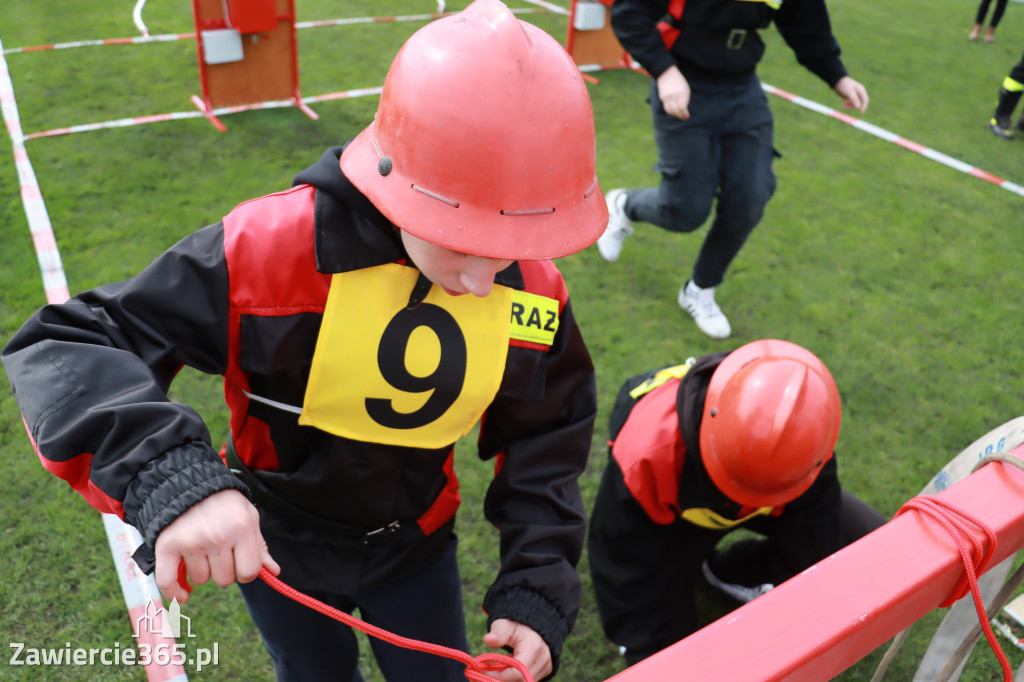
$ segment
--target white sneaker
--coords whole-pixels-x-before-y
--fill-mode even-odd
[[[679,305],[691,315],[700,329],[707,335],[716,339],[723,339],[729,337],[731,333],[731,328],[727,319],[717,304],[714,299],[714,288],[703,289],[695,285],[691,280],[679,291],[678,300]]]
[[[617,260],[621,252],[623,244],[626,238],[634,234],[633,222],[626,217],[624,209],[627,196],[625,189],[620,188],[608,191],[605,195],[606,202],[609,213],[609,221],[605,231],[597,241],[597,246],[600,254],[607,262],[613,262]]]
[[[773,584],[767,583],[752,587],[723,582],[711,572],[708,562],[706,561],[702,563],[702,572],[706,581],[713,587],[735,599],[743,603],[748,603],[757,597],[762,595],[773,589]]]

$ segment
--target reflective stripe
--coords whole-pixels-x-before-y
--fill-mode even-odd
[[[1020,83],[1008,76],[1004,80],[1002,87],[1009,92],[1017,92],[1024,91],[1024,84]]]
[[[685,363],[660,370],[653,376],[642,383],[632,390],[629,394],[631,398],[636,399],[660,386],[670,379],[674,378],[681,379],[695,363],[695,358],[689,357]]]
[[[242,389],[242,392],[249,398],[257,402],[289,412],[297,414],[301,414],[303,408],[296,406],[290,405],[272,400],[261,396],[256,395]]]
[[[708,508],[690,508],[682,511],[680,515],[682,519],[692,524],[711,529],[718,530],[732,528],[757,516],[767,515],[771,513],[773,508],[769,507],[762,507],[756,509],[747,515],[735,520],[726,518]]]

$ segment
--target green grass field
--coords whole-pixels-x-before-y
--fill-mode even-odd
[[[619,383],[633,373],[766,337],[786,338],[814,350],[829,366],[840,388],[845,410],[838,448],[842,481],[857,494],[890,516],[954,455],[984,433],[1022,413],[1024,349],[1020,343],[1024,198],[773,96],[779,190],[716,297],[734,326],[733,338],[717,343],[702,335],[674,301],[701,244],[701,234],[674,235],[641,225],[616,264],[605,264],[593,248],[560,261],[599,374],[600,414],[583,491],[589,505],[604,465],[608,410]],[[318,122],[289,107],[227,116],[224,135],[199,118],[29,140],[27,148],[51,218],[72,294],[133,275],[184,234],[215,221],[243,200],[288,186],[293,175],[331,146],[352,137],[373,117],[375,97],[317,103]],[[870,91],[867,121],[1003,178],[1024,184],[1024,141],[1001,141],[985,130],[1001,81],[1021,55],[1024,7],[1012,2],[992,45],[966,41],[976,5],[962,0],[830,0],[829,7],[847,67]],[[9,666],[12,641],[39,648],[132,646],[130,628],[99,516],[62,482],[43,471],[32,452],[11,393],[0,390],[0,549],[5,566],[0,592],[0,680],[144,680],[142,668]],[[189,96],[200,91],[194,41],[181,41],[6,54],[24,132],[192,109]],[[380,85],[396,49],[422,22],[398,22],[299,30],[302,94],[312,95]],[[644,76],[611,70],[590,88],[597,122],[599,175],[604,189],[657,182]],[[0,38],[5,48],[138,35],[130,14],[134,3],[54,0],[0,3]],[[0,338],[4,342],[45,299],[7,135],[0,142]],[[189,677],[216,680],[271,680],[270,664],[235,588],[198,587],[183,610],[191,619],[199,648],[219,643],[219,665]],[[496,536],[479,511],[491,469],[475,459],[469,438],[458,447],[464,503],[458,526],[471,642],[483,652],[480,602],[497,564]],[[560,680],[602,682],[623,668],[623,661],[602,634],[583,558],[584,601],[579,621],[567,644]],[[839,99],[799,65],[773,28],[760,74],[764,82],[835,108]],[[427,0],[297,0],[298,21],[431,13],[437,6]],[[215,437],[228,429],[218,379],[185,371],[173,388],[173,398],[191,403],[205,416]],[[191,2],[153,0],[142,15],[153,34],[193,31]],[[942,612],[937,611],[916,625],[885,679],[909,681]],[[973,682],[1002,679],[994,657],[982,641],[961,678]],[[555,13],[523,16],[564,41],[567,21]],[[869,680],[882,654],[879,649],[837,679]],[[709,621],[733,606],[707,593],[701,597]],[[1002,640],[1012,663],[1020,665],[1021,653]]]

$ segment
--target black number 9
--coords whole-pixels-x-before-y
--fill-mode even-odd
[[[403,309],[395,315],[384,330],[378,349],[377,361],[382,377],[394,388],[407,393],[433,392],[422,407],[412,413],[403,413],[395,410],[390,399],[366,398],[365,403],[368,415],[381,426],[397,429],[412,429],[427,425],[442,416],[454,403],[462,391],[467,367],[467,352],[465,339],[457,322],[447,310],[432,304],[423,303],[412,309]],[[437,366],[431,374],[421,377],[411,374],[405,364],[406,353],[412,333],[419,327],[427,327],[435,333],[440,343],[440,358]]]

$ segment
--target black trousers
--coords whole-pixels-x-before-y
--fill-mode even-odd
[[[1001,20],[1007,6],[1009,0],[996,0],[996,6],[989,24],[992,28],[997,27]],[[975,24],[984,24],[985,20],[990,4],[990,0],[981,0],[976,15]]]
[[[348,626],[284,596],[258,579],[250,583],[239,585],[253,621],[258,626],[279,682],[362,682],[363,678],[357,667],[359,652],[355,634]],[[357,609],[362,620],[401,636],[468,651],[455,539],[438,561],[421,571],[383,586],[353,594],[310,592],[306,594],[348,613]],[[381,672],[388,681],[427,680],[442,682],[465,682],[464,664],[448,658],[399,647],[371,636],[370,643]]]
[[[602,624],[608,639],[624,648],[627,662],[631,665],[694,633],[700,626],[695,588],[704,582],[701,565],[707,560],[719,580],[749,587],[770,583],[777,586],[821,558],[883,525],[888,518],[837,484],[834,467],[815,482],[816,492],[807,494],[804,509],[787,518],[765,515],[752,517],[734,528],[712,529],[679,520],[664,526],[654,523],[633,497],[613,459],[605,470],[591,515],[588,542],[590,570]],[[729,544],[722,541],[740,528],[753,535]],[[820,523],[827,516],[833,520]],[[721,551],[718,544],[728,544]]]
[[[766,206],[776,187],[776,179],[773,169],[773,118],[759,80],[755,75],[742,85],[713,85],[691,82],[690,118],[684,121],[666,113],[658,97],[655,80],[651,82],[650,99],[658,161],[656,168],[661,174],[660,186],[633,190],[628,193],[624,212],[630,220],[647,222],[673,232],[693,232],[704,224],[714,205],[715,215],[690,276],[696,285],[707,288],[721,284],[728,268],[762,217]]]

